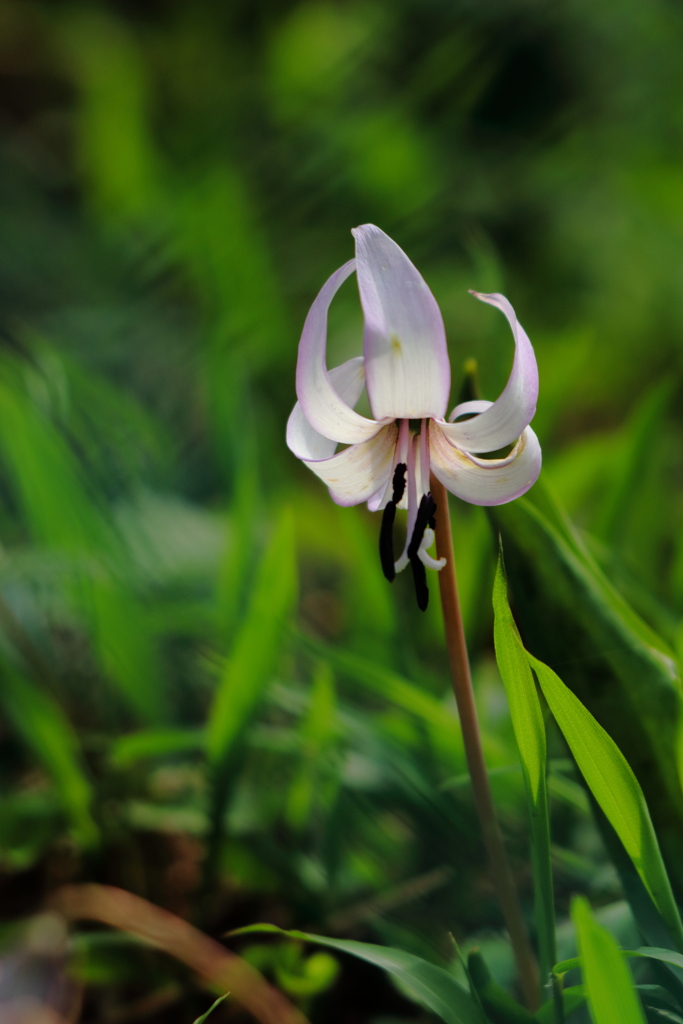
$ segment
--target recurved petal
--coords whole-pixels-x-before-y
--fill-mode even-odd
[[[316,460],[329,458],[334,454],[337,442],[326,437],[314,429],[306,419],[300,402],[297,402],[288,420],[286,438],[288,447],[298,458]],[[339,397],[352,409],[360,397],[365,383],[364,358],[360,356],[351,359],[328,372],[328,377]]]
[[[364,342],[368,394],[373,414],[376,418],[442,418],[445,414],[450,388],[450,369],[443,321],[437,303],[423,278],[399,246],[376,226],[367,224],[353,230],[356,243],[357,276],[365,323]]]
[[[513,307],[503,295],[497,293],[487,294],[472,292],[475,297],[501,310],[506,317],[511,327],[516,346],[512,370],[505,388],[498,399],[476,417],[459,423],[440,424],[450,442],[465,451],[478,453],[495,451],[511,443],[520,436],[535,414],[538,391],[538,373],[536,360],[532,345],[516,317]],[[463,408],[475,403],[465,403],[453,411],[450,420],[462,412],[477,410]]]
[[[443,425],[431,422],[430,427],[430,454],[431,468],[435,475],[451,493],[470,503],[487,506],[503,504],[521,496],[534,484],[540,473],[542,461],[540,444],[533,430],[529,426],[524,430],[510,454],[504,459],[482,459],[462,451],[450,444],[445,435]]]
[[[368,419],[355,412],[343,399],[333,385],[326,367],[327,317],[330,303],[341,285],[355,268],[355,261],[351,260],[330,277],[312,304],[305,322],[299,346],[296,376],[296,390],[305,418],[314,430],[333,441],[352,444],[364,441],[373,436],[380,430],[383,424]]]
[[[373,495],[367,501],[368,510],[372,512],[383,510],[386,506],[391,498],[392,493],[391,478],[392,474],[390,473],[386,485],[382,487]]]
[[[380,429],[377,435],[365,442],[350,447],[329,458],[320,461],[304,460],[306,465],[323,480],[329,488],[331,496],[336,503],[343,506],[351,506],[367,500],[388,483],[393,465],[393,457],[399,429],[393,423]]]

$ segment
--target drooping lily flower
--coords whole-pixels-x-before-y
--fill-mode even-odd
[[[438,570],[446,563],[427,553],[433,543],[435,505],[430,493],[430,471],[455,495],[475,505],[500,505],[524,494],[538,478],[541,466],[540,444],[529,424],[536,410],[538,375],[534,351],[508,300],[500,294],[471,294],[504,312],[516,341],[514,360],[508,383],[496,402],[479,400],[460,403],[445,420],[451,381],[444,325],[438,305],[423,278],[399,246],[375,225],[364,225],[353,230],[357,256],[335,272],[324,285],[308,313],[300,341],[296,377],[297,402],[287,424],[287,444],[294,454],[325,482],[335,503],[346,507],[366,501],[371,511],[384,510],[380,541],[380,557],[385,576],[390,580],[410,563],[414,573],[419,607],[425,609],[428,601],[425,567]],[[327,313],[334,294],[355,269],[364,319],[363,354],[329,371],[326,364]],[[408,508],[407,537],[402,555],[394,559],[392,529],[397,508]],[[370,420],[354,410],[365,386],[373,416]],[[481,456],[514,445],[504,458],[482,458]],[[337,453],[338,444],[349,446]]]

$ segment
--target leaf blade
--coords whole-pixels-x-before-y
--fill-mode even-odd
[[[608,931],[597,923],[593,916],[588,903],[583,897],[577,897],[572,903],[572,916],[576,929],[582,961],[582,967],[586,993],[593,1021],[597,1024],[645,1024],[645,1017],[629,971],[617,943]]]
[[[534,671],[550,708],[594,797],[617,833],[664,921],[683,951],[683,928],[647,805],[638,781],[615,742],[553,670],[528,653],[529,663]]]
[[[5,710],[19,733],[52,778],[67,816],[70,820],[74,835],[83,846],[92,847],[98,841],[99,831],[91,813],[93,790],[81,761],[80,747],[76,733],[61,708],[51,696],[39,689],[6,663],[0,666],[0,694]]]
[[[207,721],[207,754],[211,763],[217,765],[226,758],[238,736],[256,708],[274,665],[284,621],[293,606],[296,593],[296,572],[292,515],[288,509],[282,514],[261,562],[245,618],[237,634],[233,648],[221,677]]]
[[[448,1024],[487,1024],[479,1008],[469,994],[447,971],[416,956],[398,949],[350,940],[339,940],[294,930],[285,931],[271,924],[257,924],[231,932],[231,936],[257,932],[281,934],[294,939],[315,943],[350,954],[382,968],[399,979],[415,993],[417,999]]]
[[[534,881],[535,906],[542,979],[547,979],[556,956],[555,922],[546,773],[547,756],[545,727],[540,702],[524,647],[508,603],[504,565],[501,551],[498,562],[493,591],[494,623],[494,642],[497,662],[505,687],[522,768],[531,823],[532,862]]]

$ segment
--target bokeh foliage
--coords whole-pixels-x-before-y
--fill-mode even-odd
[[[453,504],[456,557],[489,765],[525,908],[532,906],[523,783],[503,691],[493,660],[491,602],[497,530],[503,531],[511,593],[527,647],[555,668],[620,744],[645,791],[679,898],[683,884],[675,854],[682,827],[676,657],[683,646],[681,339],[683,335],[683,11],[660,0],[545,5],[525,0],[348,0],[53,3],[3,0],[0,4],[0,665],[1,737],[0,860],[5,918],[29,914],[61,880],[97,879],[141,893],[217,933],[256,920],[396,945],[442,965],[452,962],[448,930],[465,946],[479,941],[499,982],[510,986],[511,970],[470,801],[459,727],[453,713],[437,605],[419,615],[407,579],[385,584],[376,552],[377,521],[362,509],[340,510],[284,446],[299,331],[309,304],[328,274],[351,255],[350,227],[374,221],[399,242],[423,272],[445,314],[457,398],[465,359],[476,357],[483,396],[496,397],[510,368],[512,346],[503,320],[470,300],[467,287],[508,294],[536,347],[542,380],[536,428],[544,448],[544,481],[527,500],[494,513]],[[552,830],[558,911],[565,916],[577,888],[603,904],[612,929],[629,929],[619,886],[558,733],[549,730]],[[250,951],[317,1020],[343,1021],[420,1013],[386,984],[344,963],[341,975],[319,960],[320,987],[297,946]],[[83,939],[79,971],[89,985],[84,1021],[174,981],[164,1020],[190,1021],[208,1004],[167,962]],[[330,365],[359,352],[361,319],[351,281],[331,311]],[[568,925],[562,955],[574,952]]]

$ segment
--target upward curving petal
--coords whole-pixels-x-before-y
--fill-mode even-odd
[[[297,402],[288,420],[286,438],[288,447],[299,459],[319,460],[331,457],[335,451],[337,442],[326,437],[314,429],[306,419],[300,402]],[[352,410],[360,397],[365,383],[364,362],[363,356],[358,356],[327,372],[329,379],[338,395]]]
[[[529,426],[524,430],[510,454],[504,459],[480,459],[466,453],[450,444],[445,435],[443,425],[432,422],[429,428],[431,470],[450,492],[472,504],[488,506],[503,504],[521,496],[534,484],[540,473],[542,460],[540,444],[533,430]]]
[[[393,458],[399,429],[393,423],[382,428],[376,436],[363,443],[354,445],[329,458],[318,461],[304,460],[306,465],[323,480],[328,487],[333,500],[338,504],[344,506],[351,506],[367,500],[387,484],[393,467]]]
[[[305,322],[299,346],[296,376],[296,390],[304,417],[315,431],[327,438],[336,442],[355,444],[373,437],[382,427],[383,423],[368,419],[355,412],[340,395],[332,384],[326,366],[327,316],[330,303],[341,285],[355,268],[355,260],[345,264],[329,278],[312,304]]]
[[[478,453],[495,451],[511,443],[520,436],[535,414],[538,391],[538,373],[535,355],[528,337],[518,321],[513,308],[505,297],[497,293],[487,294],[471,292],[479,299],[501,310],[511,326],[516,346],[512,370],[505,388],[497,400],[484,411],[469,408],[476,403],[465,403],[454,410],[451,419],[462,413],[480,411],[480,415],[459,423],[440,423],[441,429],[452,444],[465,451]]]
[[[399,246],[376,226],[368,224],[352,230],[356,241],[357,275],[365,322],[364,341],[368,395],[375,418],[442,418],[445,414],[450,388],[450,369],[443,321],[437,303],[423,278]]]

